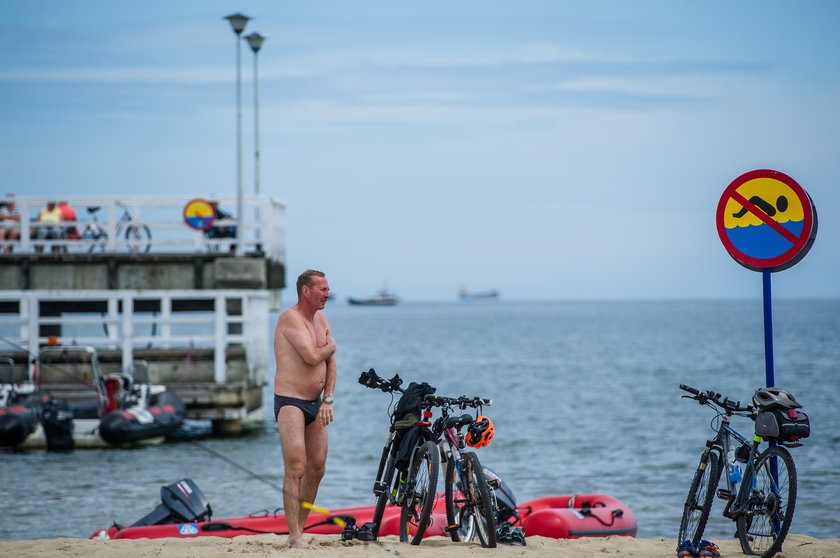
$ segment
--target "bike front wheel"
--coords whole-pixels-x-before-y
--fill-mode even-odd
[[[795,507],[797,488],[797,476],[794,461],[788,450],[780,446],[772,446],[759,455],[752,470],[748,472],[743,481],[747,490],[745,506],[737,518],[737,533],[744,553],[768,558],[779,551],[790,527]]]
[[[440,462],[438,448],[433,442],[427,441],[417,449],[413,462],[408,473],[400,518],[400,542],[409,542],[414,545],[419,545],[430,522],[432,510],[435,502]]]
[[[702,456],[692,482],[684,505],[684,509],[679,530],[678,543],[688,540],[696,544],[701,540],[708,520],[714,497],[721,476],[721,460],[715,452],[708,452]]]
[[[91,225],[86,225],[80,236],[80,240],[89,243],[87,250],[88,253],[92,253],[96,251],[104,252],[107,239],[107,233],[99,227],[95,227]]]
[[[389,457],[384,468],[384,475],[382,481],[382,492],[377,495],[376,504],[372,520],[374,532],[374,537],[378,537],[385,510],[389,500],[389,491],[393,490],[394,479],[399,476],[399,472],[394,469],[393,457]]]

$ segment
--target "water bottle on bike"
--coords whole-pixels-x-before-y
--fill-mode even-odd
[[[736,483],[741,482],[742,478],[742,472],[739,464],[736,458],[736,453],[735,448],[730,448],[727,458],[728,466],[728,470],[729,478],[732,483]]]

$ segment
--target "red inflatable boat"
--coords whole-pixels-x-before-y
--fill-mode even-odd
[[[242,535],[265,534],[287,535],[287,527],[284,515],[280,514],[209,520],[210,508],[201,492],[189,478],[161,489],[163,503],[155,510],[133,525],[126,527],[117,525],[94,532],[90,539],[125,539],[212,536],[231,538]],[[635,536],[637,528],[634,516],[628,507],[618,500],[609,496],[594,495],[551,496],[532,500],[516,507],[516,511],[508,521],[522,528],[526,535],[560,538],[601,537],[614,535]],[[341,534],[342,526],[331,521],[330,517],[350,516],[360,526],[372,520],[374,506],[329,510],[329,517],[311,511],[305,532],[313,534]],[[423,537],[447,536],[444,494],[440,492],[433,510],[432,520]],[[387,506],[379,531],[380,536],[399,535],[400,507]],[[196,521],[180,522],[175,521],[188,515],[194,517]]]
[[[636,520],[629,508],[617,499],[607,495],[591,494],[593,495],[549,496],[530,501],[517,508],[521,517],[522,528],[527,536],[541,536],[557,538],[601,537],[615,535],[635,537],[637,530]]]

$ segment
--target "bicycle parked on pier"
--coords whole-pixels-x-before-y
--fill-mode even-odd
[[[427,405],[440,406],[441,414],[431,429],[438,438],[442,459],[446,465],[444,483],[447,524],[446,529],[453,541],[472,541],[477,533],[482,546],[488,548],[496,548],[496,525],[497,505],[494,492],[488,483],[478,456],[472,451],[466,451],[466,446],[478,448],[485,447],[494,437],[494,428],[489,418],[481,414],[482,407],[492,405],[492,400],[476,397],[466,397],[450,398],[431,395],[426,397]],[[469,408],[477,409],[477,417],[465,412],[455,417],[453,413],[456,409],[463,411]],[[469,428],[465,436],[461,429],[465,427]]]
[[[135,222],[133,216],[127,207],[123,206],[123,212],[116,224],[116,237],[124,240],[130,253],[148,253],[151,246],[151,233],[147,225]],[[99,251],[104,252],[107,244],[108,234],[106,230],[99,221],[96,214],[102,208],[98,206],[88,206],[87,211],[93,220],[85,226],[78,238],[88,244],[88,253]]]
[[[753,405],[743,405],[711,390],[703,391],[681,384],[679,388],[691,394],[683,396],[715,410],[716,416],[713,422],[714,437],[707,441],[686,500],[679,530],[680,550],[696,555],[697,545],[708,543],[702,539],[715,495],[726,502],[722,515],[736,522],[736,532],[744,553],[767,558],[779,552],[790,527],[796,503],[797,477],[794,461],[786,447],[802,446],[800,440],[811,434],[808,416],[797,410],[802,407],[789,392],[778,388],[761,388],[753,395]],[[755,434],[751,441],[731,427],[732,416],[742,416],[755,421]],[[724,488],[717,489],[725,464],[728,473],[724,478]],[[771,445],[761,452],[761,445],[766,441]]]

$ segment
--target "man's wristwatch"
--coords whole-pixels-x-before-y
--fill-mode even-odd
[[[323,398],[323,403],[332,404],[334,403],[334,398],[331,396],[327,396]]]

